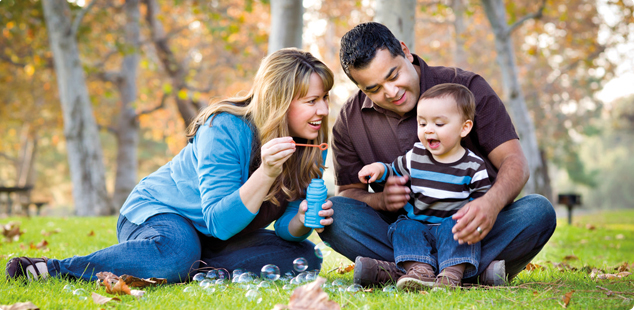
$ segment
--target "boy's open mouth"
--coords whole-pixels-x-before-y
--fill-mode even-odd
[[[440,145],[440,141],[435,139],[428,139],[427,141],[429,146],[431,149],[435,149],[439,147]]]

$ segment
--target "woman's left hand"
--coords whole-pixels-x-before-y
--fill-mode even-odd
[[[330,200],[326,200],[322,206],[322,210],[319,211],[318,215],[325,219],[320,220],[320,224],[324,226],[332,225],[333,221],[332,217],[335,211],[332,208],[332,203]],[[298,214],[300,220],[303,225],[305,218],[305,214],[308,208],[307,201],[303,200],[300,204]],[[321,233],[325,228],[316,228],[315,231]]]

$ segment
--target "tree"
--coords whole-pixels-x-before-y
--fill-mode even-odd
[[[112,210],[111,200],[106,191],[105,174],[102,151],[97,126],[95,121],[76,42],[76,35],[78,26],[83,16],[89,7],[81,11],[71,24],[71,13],[68,2],[64,0],[44,0],[43,5],[45,18],[57,77],[58,85],[64,120],[64,135],[66,139],[71,177],[73,184],[73,193],[77,215],[83,216],[111,214]]]
[[[519,79],[518,67],[515,59],[515,53],[511,36],[511,33],[524,22],[533,18],[540,17],[545,5],[545,0],[536,13],[528,15],[513,24],[509,26],[506,20],[506,8],[502,0],[481,0],[486,14],[488,18],[495,36],[495,43],[497,54],[497,61],[501,69],[503,86],[505,101],[510,108],[513,119],[520,138],[520,143],[528,161],[529,170],[531,175],[529,180],[524,188],[524,194],[541,193],[546,185],[543,172],[544,166],[542,162],[537,141],[535,134],[535,128],[526,105],[523,93]]]
[[[303,18],[304,9],[302,0],[271,0],[270,6],[271,8],[271,22],[268,45],[268,55],[282,48],[291,47],[302,48]]]
[[[412,53],[414,50],[414,27],[416,7],[416,0],[376,0],[375,5],[375,14],[374,21],[381,23],[388,27],[396,37],[396,38],[405,43]]]

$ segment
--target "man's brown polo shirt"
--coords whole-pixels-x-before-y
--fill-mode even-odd
[[[332,142],[336,184],[341,186],[360,182],[357,174],[363,166],[375,162],[391,163],[399,156],[404,154],[413,147],[414,143],[419,142],[417,131],[416,108],[402,116],[377,106],[360,91],[350,97],[342,108],[333,128]],[[485,160],[488,174],[493,183],[497,175],[497,170],[491,163],[487,156],[491,151],[504,142],[519,138],[503,103],[484,78],[474,73],[451,67],[430,67],[418,56],[414,54],[414,65],[420,66],[421,70],[420,86],[421,94],[435,85],[443,83],[456,83],[464,85],[470,89],[475,96],[476,106],[476,114],[473,128],[470,134],[462,140],[461,144]],[[381,185],[373,183],[372,187],[375,192],[383,191]]]

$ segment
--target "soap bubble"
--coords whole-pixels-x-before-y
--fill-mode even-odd
[[[258,284],[258,288],[268,288],[270,287],[270,283],[266,281],[263,281]]]
[[[225,284],[221,284],[216,286],[218,292],[222,292],[226,290],[228,286]]]
[[[337,279],[332,282],[332,286],[339,286],[339,287],[344,285],[345,283],[344,281],[340,279]]]
[[[223,279],[217,279],[216,281],[215,279],[215,284],[218,285],[219,285],[223,284],[227,281]]]
[[[289,290],[293,289],[293,285],[291,284],[286,284],[281,288],[284,290]]]
[[[212,286],[207,286],[209,287],[205,287],[203,291],[207,294],[212,294],[216,291],[216,287]]]
[[[240,268],[238,268],[234,270],[233,269],[232,278],[236,278],[240,276],[242,274],[248,271],[244,270],[246,269]]]
[[[249,290],[245,295],[246,299],[250,301],[254,301],[259,304],[262,300],[262,298],[257,290]]]
[[[252,272],[244,272],[236,279],[235,277],[234,279],[234,283],[243,283],[252,282],[255,278],[255,274]]]
[[[183,289],[183,291],[184,293],[195,294],[195,287],[189,286],[188,286],[187,287]]]
[[[218,270],[214,269],[207,272],[206,277],[207,279],[214,280],[219,278],[219,275]]]
[[[206,278],[206,274],[204,273],[197,273],[197,275],[196,273],[192,279],[193,279],[193,280],[198,282],[202,281]]]
[[[71,292],[75,290],[74,286],[69,284],[66,284],[63,288],[64,292],[65,291]]]
[[[223,280],[228,280],[230,279],[230,275],[228,271],[225,269],[217,269],[218,275],[218,279]]]
[[[308,263],[306,259],[302,257],[298,257],[300,258],[297,258],[293,261],[294,269],[299,272],[301,272],[305,271],[308,267]]]
[[[293,273],[289,271],[290,272],[286,272],[282,278],[280,279],[284,281],[289,281],[293,279],[294,278],[294,274]]]
[[[205,288],[206,288],[215,284],[216,283],[212,281],[214,280],[206,279],[202,281],[199,284],[200,287]]]
[[[305,281],[307,282],[311,282],[316,280],[318,276],[319,270],[315,270],[306,273]]]
[[[396,286],[392,285],[387,285],[389,286],[385,286],[382,290],[383,292],[392,293],[397,292],[398,290]]]
[[[327,242],[321,242],[314,247],[315,253],[316,256],[323,259],[325,257],[331,254],[332,250]]]
[[[280,277],[280,272],[279,268],[275,265],[271,264],[266,264],[268,265],[263,266],[261,270],[261,278],[265,280],[271,281],[275,281],[279,279]]]
[[[294,285],[298,285],[302,283],[302,280],[299,275],[298,276],[290,280],[289,284]]]
[[[353,284],[349,286],[346,289],[347,292],[356,292],[363,291],[363,287],[361,285],[357,284]]]
[[[84,289],[80,288],[79,289],[75,289],[73,292],[73,296],[74,295],[80,300],[85,300],[88,298],[88,294]]]

